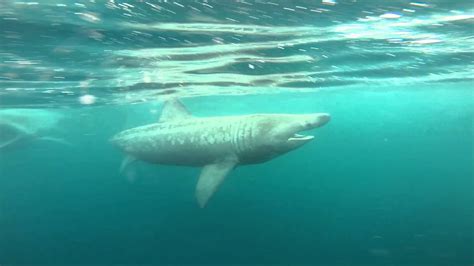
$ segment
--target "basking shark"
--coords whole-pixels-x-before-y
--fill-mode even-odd
[[[124,152],[127,156],[122,163],[121,171],[130,163],[136,160],[140,160],[155,164],[203,167],[196,186],[196,197],[200,207],[204,207],[232,169],[240,165],[256,164],[265,162],[299,147],[313,140],[314,136],[298,134],[304,131],[322,126],[330,120],[330,115],[325,113],[301,114],[259,114],[232,116],[208,117],[194,117],[178,99],[173,99],[165,102],[158,122],[125,130],[112,137],[111,142]]]
[[[63,118],[60,114],[52,111],[36,109],[4,109],[0,111],[0,151],[17,148],[24,146],[31,143],[36,140],[53,142],[70,145],[70,143],[62,139],[50,136],[51,132],[56,128],[58,123]]]

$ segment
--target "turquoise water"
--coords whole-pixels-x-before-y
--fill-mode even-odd
[[[468,1],[98,1],[6,1],[0,2],[0,135],[2,144],[20,133],[23,139],[0,151],[0,264],[35,263],[277,264],[366,265],[470,265],[474,264],[473,72],[474,8]],[[204,210],[198,207],[193,193],[200,169],[136,162],[125,175],[118,172],[124,155],[107,140],[122,130],[158,121],[163,101],[170,97],[179,97],[193,115],[202,117],[259,113],[297,113],[329,112],[332,118],[328,124],[310,132],[316,139],[301,148],[266,163],[235,168]]]

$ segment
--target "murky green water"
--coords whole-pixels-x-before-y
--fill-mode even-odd
[[[52,1],[26,2],[8,0],[0,3],[0,264],[31,263],[292,264],[421,265],[472,265],[474,240],[473,145],[473,9],[469,1],[144,1]],[[262,113],[331,113],[331,121],[323,127],[309,132],[316,139],[301,148],[266,163],[235,168],[204,210],[197,206],[194,191],[199,173],[199,168],[154,165],[143,162],[133,163],[125,175],[118,173],[124,154],[109,143],[110,137],[122,130],[159,121],[162,103],[170,97],[180,98],[193,115],[202,117]]]

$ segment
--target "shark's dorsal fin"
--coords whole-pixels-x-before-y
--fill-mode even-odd
[[[165,102],[163,107],[161,116],[160,117],[159,122],[165,122],[175,120],[188,119],[192,117],[191,113],[187,110],[185,106],[177,99],[172,99]]]
[[[237,165],[238,161],[236,158],[229,158],[213,164],[207,165],[203,168],[196,186],[196,196],[198,203],[201,208],[205,207],[205,206],[209,200],[217,190],[222,183],[225,179],[229,172]]]

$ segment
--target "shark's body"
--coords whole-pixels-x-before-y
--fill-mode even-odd
[[[59,138],[52,137],[50,134],[56,127],[62,116],[57,113],[52,111],[31,109],[5,109],[0,111],[0,151],[4,151],[21,147],[26,146],[36,140],[57,142],[63,144],[69,144],[69,143]]]
[[[329,121],[329,114],[321,114],[296,115],[288,114],[262,114],[199,118],[192,116],[179,101],[173,100],[165,103],[160,121],[157,123],[134,128],[120,132],[112,138],[113,142],[129,156],[123,166],[136,159],[158,164],[204,167],[197,185],[196,194],[199,205],[204,206],[231,170],[238,165],[262,163],[298,147],[311,140],[313,136],[303,136],[295,133],[318,127]]]

